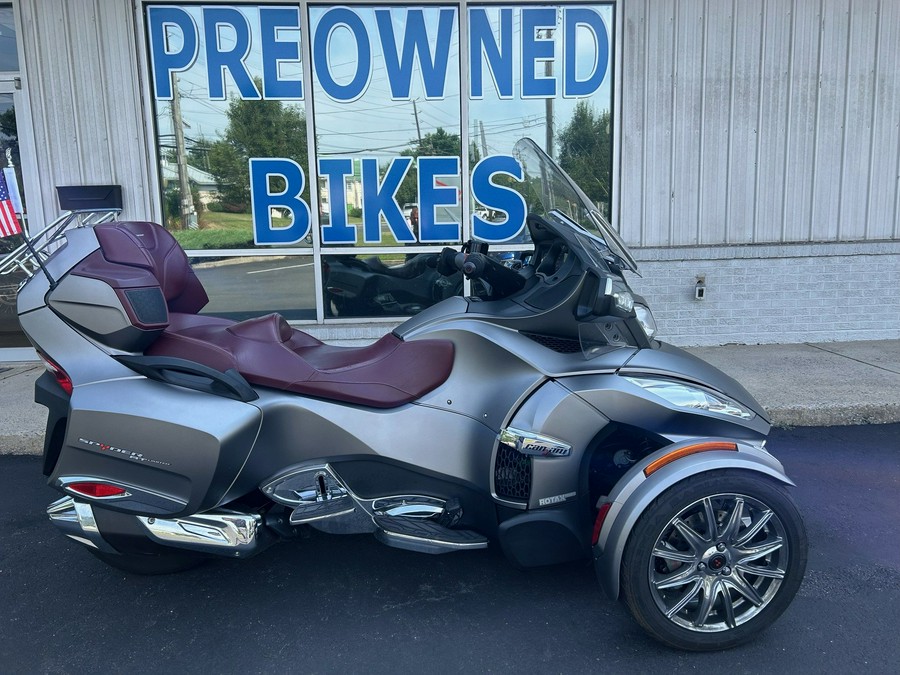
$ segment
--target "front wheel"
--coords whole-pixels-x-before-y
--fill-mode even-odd
[[[726,649],[745,642],[771,624],[789,605],[802,581],[807,561],[807,537],[798,509],[782,486],[765,477],[738,471],[722,471],[694,476],[679,483],[660,495],[642,514],[628,540],[622,563],[622,590],[627,605],[638,622],[655,638],[673,647],[695,651]]]

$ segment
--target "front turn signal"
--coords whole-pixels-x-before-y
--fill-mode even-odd
[[[684,457],[702,452],[717,451],[738,451],[737,444],[733,442],[719,441],[707,441],[686,446],[676,449],[651,462],[642,470],[646,478],[665,466]]]

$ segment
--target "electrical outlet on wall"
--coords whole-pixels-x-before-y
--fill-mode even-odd
[[[706,283],[706,279],[705,275],[698,275],[696,278],[695,288],[695,292],[694,296],[696,300],[705,300],[707,292]]]

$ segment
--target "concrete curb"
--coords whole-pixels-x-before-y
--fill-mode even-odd
[[[900,422],[900,404],[860,404],[841,407],[837,406],[814,406],[787,408],[766,409],[771,418],[773,426],[781,428],[844,426],[872,424],[888,424]]]

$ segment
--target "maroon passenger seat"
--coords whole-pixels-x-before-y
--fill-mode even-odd
[[[452,342],[441,340],[404,341],[390,333],[368,347],[356,348],[328,346],[307,334],[290,327],[282,316],[274,314],[237,323],[228,319],[197,314],[208,303],[208,296],[174,237],[159,225],[148,222],[115,222],[95,226],[94,231],[101,245],[102,257],[92,275],[101,279],[109,264],[146,270],[156,279],[165,299],[167,318],[158,324],[165,327],[144,352],[148,355],[182,358],[220,370],[237,369],[250,383],[316,397],[382,408],[394,407],[413,401],[443,383],[452,369],[454,351]]]
[[[234,368],[251,383],[315,397],[380,408],[390,408],[411,402],[439,386],[447,379],[452,368],[454,351],[452,342],[442,340],[426,340],[406,342],[390,333],[371,345],[358,348],[329,346],[307,334],[294,329],[277,313],[226,326],[216,325],[197,325],[163,333],[145,353],[150,355],[179,357],[204,364],[222,371]]]

